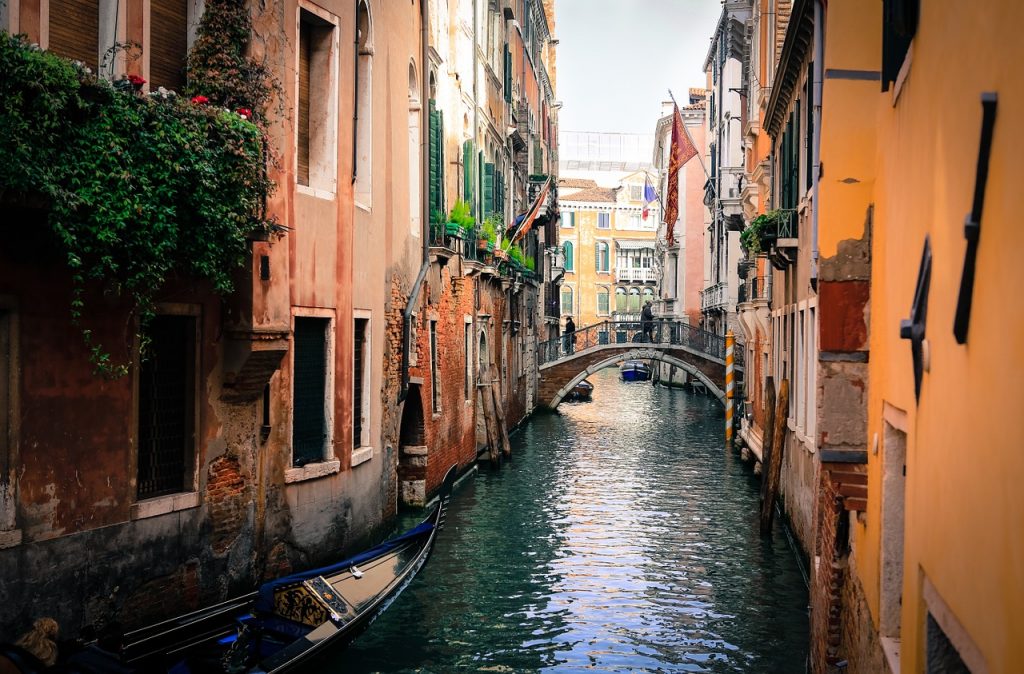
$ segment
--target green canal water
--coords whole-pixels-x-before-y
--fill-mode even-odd
[[[461,482],[452,501],[447,525],[427,566],[390,608],[354,643],[322,671],[355,672],[804,672],[808,641],[807,590],[797,558],[779,524],[770,539],[761,539],[757,530],[759,482],[737,456],[722,449],[723,412],[716,400],[642,383],[623,383],[613,368],[596,374],[593,402],[561,405],[559,413],[535,415],[512,436],[513,459],[495,471],[485,467]]]

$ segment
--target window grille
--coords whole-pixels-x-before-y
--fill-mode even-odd
[[[430,346],[431,368],[431,382],[433,411],[436,413],[441,411],[440,382],[438,375],[438,361],[437,346],[436,321],[430,321]]]
[[[366,388],[366,378],[368,374],[366,363],[366,335],[368,319],[355,319],[354,328],[353,409],[353,448],[363,447],[362,437],[364,414],[363,406],[364,402],[364,392]]]
[[[182,492],[191,487],[190,480],[195,443],[195,378],[196,318],[191,316],[157,316],[151,322],[148,352],[140,367],[139,382],[137,497],[141,499]]]
[[[323,460],[327,433],[326,405],[327,363],[327,334],[330,318],[295,317],[293,383],[293,425],[292,442],[293,464],[299,466]]]

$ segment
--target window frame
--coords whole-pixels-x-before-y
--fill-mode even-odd
[[[335,411],[333,402],[335,394],[337,366],[336,353],[337,326],[336,311],[332,309],[307,307],[293,307],[291,319],[292,348],[288,350],[288,387],[289,397],[292,407],[288,417],[286,433],[289,451],[289,467],[285,469],[285,482],[290,483],[308,480],[339,472],[340,468],[340,459],[335,452]],[[305,318],[327,319],[325,351],[325,440],[322,461],[308,463],[301,467],[293,465],[294,459],[293,452],[294,412],[295,356],[294,339],[296,320]]]
[[[611,229],[611,211],[599,211],[597,214],[597,224],[596,229],[602,229],[607,230]],[[602,222],[607,223],[602,226]]]
[[[334,199],[337,193],[338,167],[337,160],[339,139],[337,134],[340,33],[338,17],[304,0],[299,0],[295,12],[294,79],[293,132],[293,159],[292,164],[296,189],[300,193],[325,199]],[[299,182],[299,107],[300,55],[302,47],[301,33],[303,23],[329,34],[326,39],[328,43],[327,54],[323,53],[324,35],[320,36],[314,44],[315,54],[310,59],[310,84],[309,99],[311,107],[309,114],[309,156],[308,185]],[[328,68],[327,78],[314,77],[315,63]],[[318,107],[315,115],[312,106],[315,100]],[[314,137],[314,129],[320,132]],[[316,43],[320,44],[320,49],[316,49]]]
[[[373,355],[372,328],[372,311],[353,308],[353,322],[352,379],[353,411],[352,430],[351,464],[355,466],[373,457],[374,451],[371,435],[372,403]],[[363,331],[362,382],[357,381],[355,364],[356,326],[359,321],[366,322]],[[355,395],[357,385],[360,389],[360,438],[355,437]]]

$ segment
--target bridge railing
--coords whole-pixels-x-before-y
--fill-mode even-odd
[[[605,321],[578,329],[572,335],[566,334],[540,343],[539,348],[540,365],[544,365],[570,356],[574,353],[596,346],[642,344],[683,346],[715,358],[725,360],[725,337],[682,322],[655,318],[646,335],[641,321]]]

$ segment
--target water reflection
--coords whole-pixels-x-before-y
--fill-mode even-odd
[[[595,385],[593,402],[562,405],[560,415],[538,415],[513,436],[514,461],[499,471],[484,470],[465,482],[453,501],[447,527],[428,566],[401,598],[358,641],[334,660],[338,672],[552,671],[731,671],[802,672],[807,642],[806,589],[781,529],[769,542],[756,535],[757,483],[742,464],[721,449],[722,412],[716,401],[638,383],[624,384],[613,369],[590,378]]]

